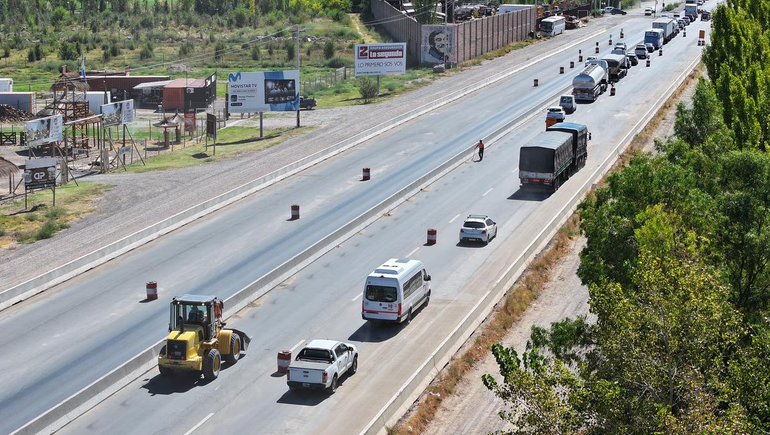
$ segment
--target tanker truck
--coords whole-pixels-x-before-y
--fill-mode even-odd
[[[576,100],[582,100],[595,101],[602,93],[606,91],[608,80],[607,71],[598,64],[589,64],[583,71],[573,78],[573,94]]]

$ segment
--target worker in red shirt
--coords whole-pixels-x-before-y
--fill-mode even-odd
[[[478,150],[479,157],[479,161],[481,161],[483,160],[483,156],[485,144],[481,141],[483,140],[479,140],[479,141],[476,146],[476,147]]]

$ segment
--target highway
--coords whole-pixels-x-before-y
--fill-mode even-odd
[[[223,370],[218,380],[209,383],[185,377],[168,380],[151,371],[61,430],[65,434],[107,433],[124,434],[289,433],[355,434],[359,432],[477,302],[547,222],[560,212],[583,185],[591,183],[599,165],[613,155],[631,130],[671,88],[670,84],[697,61],[702,47],[696,46],[697,30],[709,27],[699,20],[688,27],[688,37],[677,36],[648,69],[642,63],[617,85],[617,96],[604,95],[595,103],[581,105],[567,120],[587,124],[592,134],[588,164],[553,195],[519,193],[517,173],[518,147],[543,129],[545,116],[541,113],[487,149],[484,161],[466,163],[334,249],[227,322],[255,337],[246,356],[236,365]],[[212,293],[224,298],[299,249],[316,240],[453,154],[552,97],[566,87],[576,72],[558,76],[558,66],[576,58],[576,49],[540,63],[507,80],[424,117],[125,256],[64,285],[42,298],[3,313],[0,326],[14,330],[3,339],[11,355],[28,355],[44,369],[37,372],[34,364],[19,365],[20,357],[0,363],[15,388],[4,392],[0,407],[3,417],[18,423],[34,413],[21,407],[37,404],[56,389],[61,401],[69,387],[116,365],[163,336],[167,324],[166,303],[171,295],[182,293]],[[410,256],[422,260],[433,277],[431,303],[406,326],[371,326],[360,320],[360,296],[365,275],[390,257]],[[313,337],[351,340],[362,349],[358,374],[344,381],[334,396],[289,392],[284,378],[276,375],[276,351],[299,346]],[[487,213],[500,224],[499,237],[486,247],[456,245],[460,220],[468,214]],[[139,305],[144,283],[150,276],[166,286],[163,301]],[[639,16],[624,23],[627,43],[639,40],[650,20]],[[286,223],[289,203],[303,203],[303,219]],[[603,53],[608,52],[606,34],[581,44],[584,55],[600,39]],[[438,245],[424,246],[426,228],[438,229]],[[66,328],[69,333],[40,347],[39,337],[51,337],[57,328]],[[373,183],[358,182],[362,166],[373,167]],[[52,361],[43,357],[51,347],[63,356]],[[89,340],[74,340],[70,334],[88,334]],[[538,76],[542,86],[533,89],[530,78]],[[40,323],[29,330],[30,314]],[[65,317],[51,322],[45,315]]]

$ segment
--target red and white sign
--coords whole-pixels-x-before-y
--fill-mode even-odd
[[[358,44],[355,48],[355,76],[389,75],[392,74],[404,74],[406,70],[406,43],[384,43],[382,44]]]

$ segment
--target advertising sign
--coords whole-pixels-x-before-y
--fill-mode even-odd
[[[381,44],[357,44],[355,47],[355,76],[363,76],[401,74],[405,74],[406,70],[406,43],[383,43]]]
[[[216,139],[216,128],[217,126],[216,115],[207,113],[206,118],[206,133],[208,138]]]
[[[421,55],[421,64],[428,65],[444,64],[445,60],[451,62],[453,58],[452,53],[454,41],[453,40],[453,33],[447,32],[447,28],[442,25],[433,25],[427,26],[422,27]]]
[[[228,85],[228,113],[243,113],[277,111],[295,111],[299,109],[299,71],[295,70],[287,71],[261,72],[239,72],[229,74]]]
[[[28,146],[33,146],[55,142],[62,140],[62,133],[63,116],[61,114],[48,117],[41,118],[26,122],[26,140]]]
[[[133,122],[134,118],[134,100],[125,100],[107,104],[101,106],[101,110],[103,122],[103,126],[107,127],[127,124]]]
[[[57,159],[49,157],[32,160],[27,160],[25,163],[25,167],[23,175],[25,183],[26,190],[55,187],[56,183],[56,171]]]

